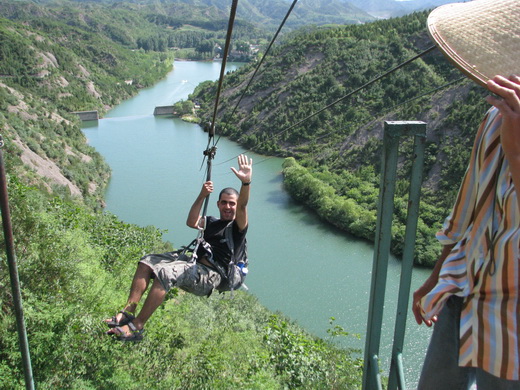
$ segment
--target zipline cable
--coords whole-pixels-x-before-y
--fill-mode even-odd
[[[221,67],[218,85],[213,114],[212,121],[210,124],[209,135],[210,138],[213,138],[215,129],[215,124],[218,106],[219,105],[220,95],[222,87],[225,70],[225,68],[227,61],[232,33],[236,12],[238,0],[233,0],[231,8],[225,45]]]
[[[281,23],[278,28],[266,50],[254,71],[254,72],[245,88],[244,89],[232,112],[230,116],[232,117],[238,108],[239,105],[245,95],[263,62],[268,54],[271,48],[278,36],[280,32],[291,13],[298,0],[294,0]],[[219,141],[221,136],[220,134],[215,144],[216,145]]]
[[[467,80],[467,76],[464,76],[428,91],[423,94],[416,96],[401,103],[397,104],[386,110],[385,114],[379,116],[381,117],[385,115],[399,107],[426,96],[434,94],[434,93],[447,87],[458,83],[462,81]],[[330,132],[317,137],[314,141],[320,140],[324,138],[329,137],[335,133]],[[254,165],[260,164],[276,156],[270,156],[254,163]],[[357,128],[359,129],[365,127],[371,122],[374,122],[372,120]],[[223,163],[231,161],[233,159],[230,159],[223,162]],[[338,157],[336,160],[340,158]]]
[[[407,60],[398,65],[382,74],[371,80],[340,98],[331,103],[323,108],[309,115],[303,119],[292,125],[278,132],[273,134],[272,137],[276,137],[294,128],[313,117],[332,107],[337,104],[346,99],[352,96],[383,78],[405,66],[423,56],[436,49],[435,44],[422,52]],[[236,156],[232,158],[222,162],[222,164],[233,160]]]
[[[466,75],[462,77],[430,90],[422,94],[409,99],[403,102],[397,104],[387,109],[381,114],[380,114],[378,118],[384,117],[384,116],[402,106],[409,103],[426,96],[431,95],[438,91],[467,79]],[[331,132],[323,134],[316,138],[312,141],[317,141],[332,135],[336,132]],[[369,124],[378,119],[373,119],[358,127],[358,129],[365,127]],[[345,127],[341,129],[342,131]]]
[[[208,145],[204,153],[204,155],[207,160],[206,181],[211,180],[212,162],[216,152],[216,145],[210,146],[212,140],[214,140],[216,116],[220,98],[226,64],[229,51],[232,33],[238,2],[238,0],[233,0],[231,7],[227,33],[220,73],[212,120],[208,129]],[[205,200],[203,208],[202,217],[206,216],[209,200],[209,194]]]
[[[385,77],[390,74],[398,70],[404,66],[412,62],[435,49],[437,47],[434,45],[419,54],[408,60],[400,64],[379,76],[375,78],[333,102],[321,109],[311,114],[294,124],[282,130],[278,133],[273,134],[278,135],[288,131],[317,115],[330,108],[334,106],[340,102],[348,98]]]

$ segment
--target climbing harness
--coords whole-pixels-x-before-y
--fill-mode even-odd
[[[230,260],[225,266],[214,259],[212,246],[208,243],[204,237],[205,230],[209,223],[206,216],[204,228],[200,228],[197,237],[188,245],[183,247],[174,253],[178,260],[182,260],[191,263],[196,263],[199,256],[199,249],[203,248],[205,258],[219,274],[221,277],[221,282],[216,288],[217,291],[222,292],[230,291],[233,297],[233,291],[241,287],[247,289],[244,282],[248,272],[247,241],[244,237],[244,243],[238,248],[235,248],[235,243],[233,239],[233,221],[231,221],[224,227],[223,232],[224,239],[231,254]]]

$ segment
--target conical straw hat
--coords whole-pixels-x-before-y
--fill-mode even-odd
[[[508,77],[514,74],[520,75],[520,0],[475,0],[463,3],[454,3],[441,6],[432,11],[427,20],[428,30],[437,47],[460,69],[479,84],[485,85],[486,81],[496,75]]]

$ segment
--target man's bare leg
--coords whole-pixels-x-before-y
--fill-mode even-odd
[[[126,304],[122,310],[133,314],[135,313],[137,306],[141,299],[144,293],[148,287],[152,274],[152,269],[146,265],[142,263],[138,263],[136,271],[134,275],[130,289],[129,296]],[[124,313],[117,313],[115,317],[119,323],[124,316]],[[105,323],[111,321],[112,319],[105,319]]]
[[[155,279],[144,303],[142,308],[136,318],[132,322],[137,330],[139,330],[143,328],[145,324],[158,307],[162,304],[166,296],[167,292],[162,286],[160,282],[156,279]],[[116,328],[108,332],[110,334],[125,335],[127,336],[132,334],[131,329],[127,324],[118,328]]]

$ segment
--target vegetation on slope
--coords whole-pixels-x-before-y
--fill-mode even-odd
[[[107,337],[102,319],[112,315],[124,304],[137,259],[146,253],[170,250],[171,245],[162,241],[162,232],[152,227],[143,228],[121,222],[114,216],[101,210],[100,205],[109,170],[105,162],[86,142],[73,111],[98,110],[102,113],[110,107],[163,77],[171,67],[172,57],[164,51],[137,49],[138,39],[155,30],[132,12],[121,12],[118,5],[107,7],[97,4],[75,5],[71,3],[43,7],[32,2],[0,2],[1,14],[10,18],[0,18],[0,129],[6,144],[3,150],[6,163],[14,237],[35,383],[39,389],[172,388],[198,389],[257,388],[274,389],[297,388],[359,388],[361,373],[359,360],[348,350],[339,350],[332,344],[315,338],[280,316],[270,313],[251,296],[239,291],[233,301],[216,296],[209,299],[195,297],[174,290],[149,323],[145,340],[139,344],[123,345]],[[0,253],[0,389],[22,389],[24,385],[6,257]],[[345,335],[343,329],[331,323],[331,337]]]
[[[433,235],[449,212],[469,157],[473,136],[486,109],[483,98],[485,91],[466,80],[436,52],[417,60],[357,93],[346,98],[348,94],[433,45],[425,34],[426,13],[416,13],[405,17],[381,21],[359,26],[347,26],[332,28],[311,28],[289,36],[268,57],[241,101],[243,89],[253,73],[255,64],[250,64],[227,77],[219,114],[218,133],[235,139],[246,147],[265,154],[295,157],[297,161],[289,161],[285,171],[286,187],[294,197],[307,204],[325,219],[360,237],[373,240],[382,148],[382,129],[384,120],[421,120],[427,123],[427,145],[423,191],[417,243],[416,263],[430,265],[437,259],[439,246]],[[397,188],[393,249],[397,256],[401,254],[408,192],[406,179],[410,169],[411,142],[404,139]],[[192,97],[202,104],[201,121],[209,121],[216,85],[209,82],[199,85]],[[338,100],[336,104],[309,119],[305,118]],[[309,179],[302,181],[301,174]]]
[[[144,9],[152,15],[163,15],[174,20],[179,24],[193,24],[201,26],[200,22],[205,23],[204,28],[213,29],[213,24],[217,17],[224,27],[227,23],[231,1],[227,0],[174,0],[167,2],[158,2],[151,0],[139,1],[140,7],[135,9]],[[362,23],[375,20],[375,18],[348,2],[340,0],[308,0],[298,2],[291,13],[295,16],[288,20],[286,25],[288,29],[293,29],[308,25],[341,24],[351,24]],[[277,29],[283,17],[287,12],[292,2],[287,0],[239,0],[237,8],[237,20],[239,24],[245,21],[250,25],[273,32]],[[115,0],[100,0],[100,2],[111,5],[121,5]]]
[[[81,42],[84,38],[95,39],[101,37],[128,49],[170,53],[174,48],[177,56],[186,56],[191,59],[212,58],[217,47],[224,45],[227,28],[227,12],[199,7],[191,8],[185,4],[171,3],[155,3],[141,4],[114,2],[108,5],[92,2],[51,1],[38,4],[28,1],[11,2],[6,0],[0,0],[0,9],[2,16],[9,19],[30,24],[39,29],[52,29],[57,24],[61,29],[72,28],[82,32],[77,39]],[[242,20],[237,20],[234,32],[237,50],[242,42],[259,43],[265,41],[266,33],[261,27]],[[76,37],[73,33],[68,41]]]
[[[82,204],[63,200],[24,185],[12,175],[9,184],[19,269],[35,384],[40,389],[175,389],[259,389],[314,388],[359,389],[361,374],[360,363],[351,351],[340,350],[323,340],[315,338],[280,316],[269,312],[249,294],[237,291],[233,300],[216,294],[208,299],[173,291],[147,324],[145,340],[139,343],[121,343],[104,334],[107,329],[101,320],[114,314],[124,304],[137,259],[144,254],[171,249],[161,241],[161,232],[153,227],[142,228],[120,222],[114,215],[89,212]],[[0,269],[0,390],[24,389],[23,377],[6,262],[1,261]],[[333,338],[347,334],[332,322],[330,334]]]
[[[102,114],[110,107],[135,94],[139,88],[150,85],[165,75],[172,66],[173,58],[166,53],[133,51],[115,42],[105,35],[92,33],[84,28],[48,18],[47,13],[39,17],[23,18],[23,24],[0,18],[0,104],[1,108],[0,125],[7,143],[18,157],[12,161],[19,174],[28,175],[29,182],[51,188],[59,175],[61,184],[65,183],[69,194],[80,196],[100,202],[108,176],[109,169],[100,156],[86,143],[74,111],[97,110]],[[22,161],[32,167],[36,174],[22,166]],[[47,177],[42,184],[42,176]],[[20,6],[20,12],[26,9]]]

